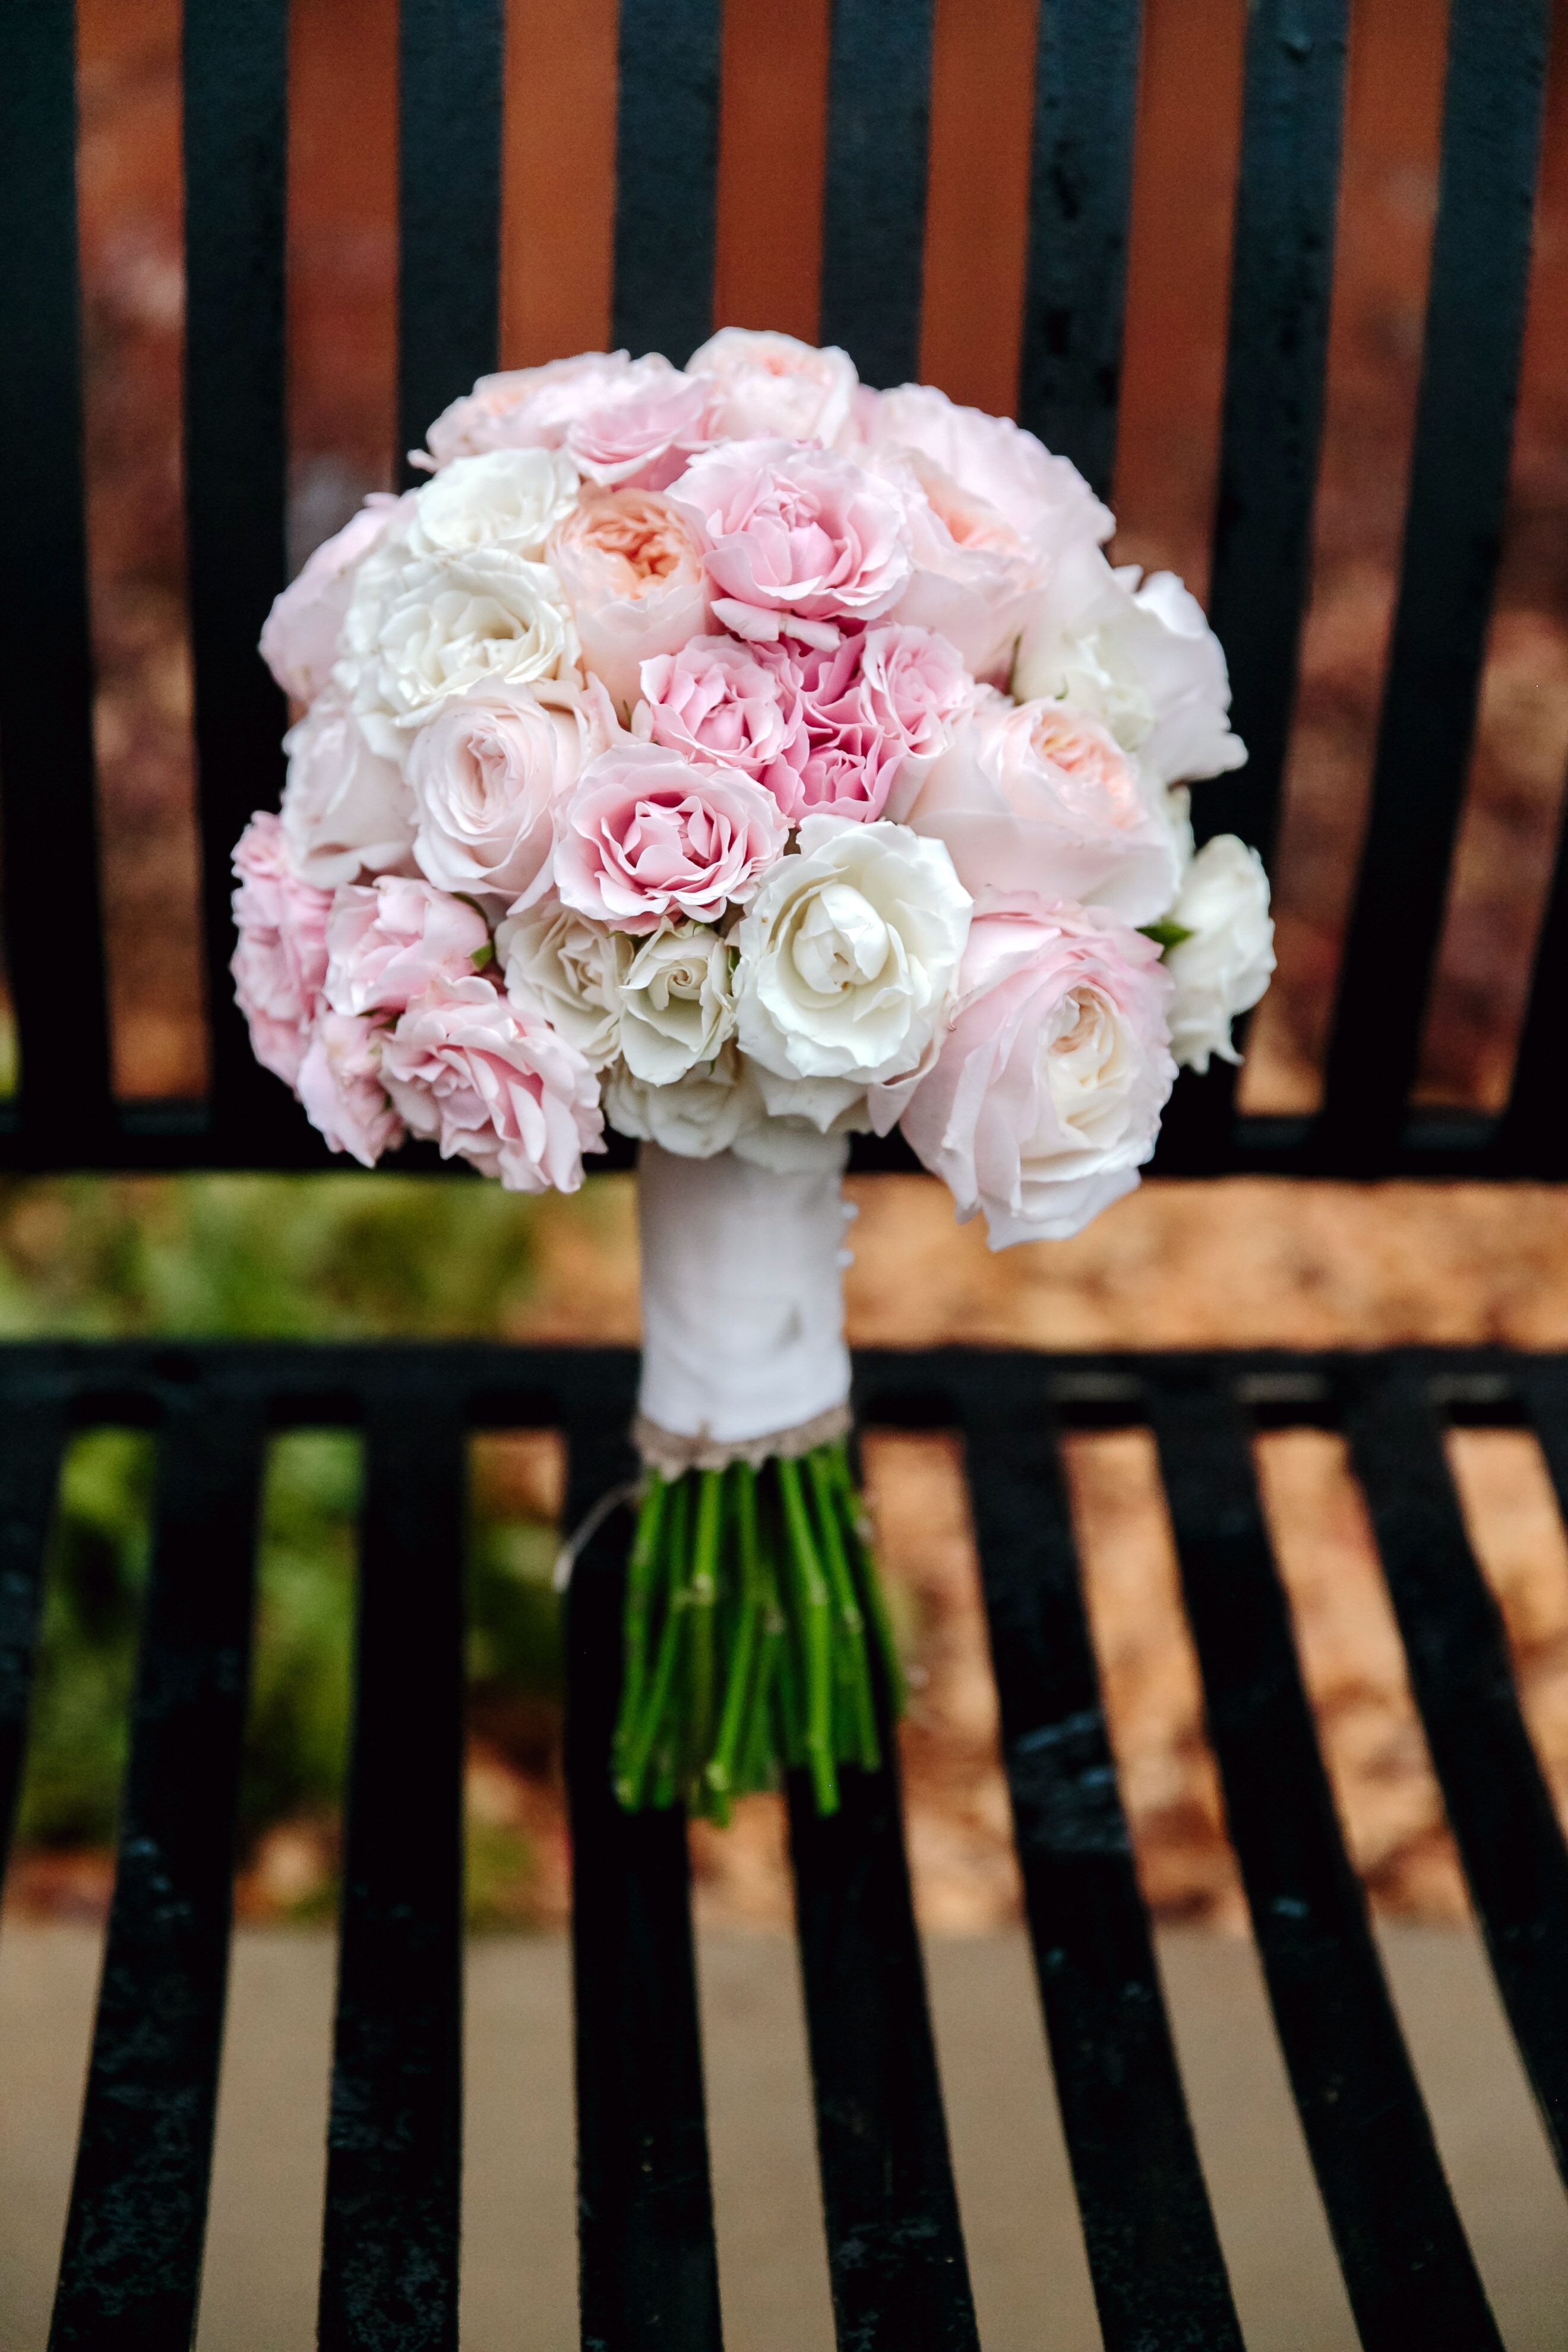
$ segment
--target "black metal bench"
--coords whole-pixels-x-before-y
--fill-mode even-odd
[[[1101,1359],[1008,1353],[865,1356],[858,1366],[867,1424],[955,1426],[963,1436],[1002,1703],[1003,1741],[1050,2050],[1106,2345],[1206,2348],[1241,2342],[1170,2038],[1106,1738],[1053,1428],[1147,1423],[1160,1454],[1227,1812],[1294,2095],[1363,2343],[1400,2352],[1500,2342],[1444,2175],[1338,1829],[1253,1475],[1251,1429],[1308,1423],[1342,1430],[1372,1513],[1412,1684],[1501,1994],[1560,2166],[1568,2168],[1568,1858],[1527,1736],[1496,1612],[1468,1543],[1440,1442],[1444,1419],[1532,1427],[1568,1509],[1568,1359],[1468,1352]],[[514,1425],[563,1431],[570,1466],[568,1519],[625,1477],[634,1362],[621,1352],[482,1349],[9,1346],[0,1350],[0,1819],[9,1830],[25,1750],[42,1559],[66,1434],[106,1419],[159,1431],[159,1490],[118,1874],[52,2341],[58,2346],[174,2347],[190,2343],[195,2315],[229,1929],[236,1800],[259,1476],[267,1432],[300,1421],[363,1428],[366,1458],[356,1692],[321,2290],[321,2342],[400,2352],[457,2344],[461,1697],[459,1573],[467,1433]],[[0,0],[0,436],[16,455],[0,503],[0,797],[5,838],[4,918],[20,1041],[21,1088],[0,1119],[0,1165],[13,1170],[306,1169],[325,1164],[318,1139],[257,1066],[229,999],[228,850],[279,784],[283,709],[253,652],[259,622],[284,575],[283,161],[286,0],[186,0],[187,477],[212,1091],[201,1104],[117,1105],[111,1092],[100,927],[85,592],[70,0]],[[1454,0],[1441,189],[1403,583],[1322,1110],[1310,1119],[1237,1115],[1227,1069],[1179,1089],[1160,1153],[1164,1172],[1568,1174],[1568,1129],[1555,1068],[1568,979],[1568,866],[1561,857],[1510,1099],[1499,1118],[1423,1114],[1409,1107],[1471,732],[1490,601],[1522,324],[1547,26],[1546,0]],[[574,1856],[584,2345],[713,2352],[721,2343],[683,1823],[615,1805],[607,1772],[624,1520],[595,1541],[572,1586],[568,1743]],[[1268,846],[1274,833],[1306,577],[1331,277],[1345,0],[1259,0],[1251,12],[1213,605],[1251,752],[1245,775],[1206,788],[1197,812]],[[955,2352],[976,2342],[892,1775],[848,1774],[838,1817],[791,1800],[791,1834],[838,2342],[884,2352]],[[1114,432],[1138,32],[1138,0],[1043,0],[1021,416],[1107,487]],[[401,442],[496,359],[501,0],[403,0]],[[821,326],[872,382],[915,373],[931,0],[836,0]],[[683,353],[709,330],[720,0],[623,0],[616,339]],[[68,871],[83,908],[78,952],[58,956],[59,910],[38,877]]]

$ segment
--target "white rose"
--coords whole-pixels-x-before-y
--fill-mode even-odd
[[[526,687],[575,674],[579,650],[576,632],[557,576],[551,568],[488,547],[463,555],[425,558],[389,565],[373,557],[360,572],[345,625],[343,655],[334,671],[374,748],[391,759],[407,756],[404,732],[422,724],[448,696],[475,694],[496,686]]]
[[[1169,1016],[1173,1051],[1176,1063],[1206,1072],[1212,1054],[1234,1064],[1241,1059],[1231,1040],[1231,1020],[1260,1001],[1275,966],[1268,879],[1258,853],[1232,835],[1212,838],[1194,857],[1166,919],[1192,934],[1165,953],[1164,962],[1175,988]]]
[[[360,871],[382,872],[405,864],[414,836],[413,801],[398,766],[375,753],[341,698],[329,689],[284,738],[289,766],[280,810],[281,825],[300,876],[317,887],[329,889],[353,881]]]
[[[454,461],[416,494],[412,516],[405,525],[405,545],[410,558],[465,554],[489,546],[530,561],[542,559],[552,532],[574,507],[580,479],[575,466],[564,451],[532,447],[499,450]]]
[[[531,688],[500,685],[447,699],[413,738],[406,763],[416,828],[413,852],[422,872],[440,888],[528,905],[550,886],[555,807],[575,783],[584,761],[605,746],[613,722],[600,698],[567,679],[550,679]]]
[[[1012,683],[1018,699],[1062,698],[1102,719],[1124,749],[1135,753],[1151,791],[1237,769],[1247,760],[1246,748],[1228,728],[1229,686],[1223,653],[1196,601],[1173,573],[1153,573],[1140,588],[1137,566],[1112,568],[1096,548],[1072,550],[1041,598],[1022,640]]]
[[[518,1006],[533,1005],[595,1071],[614,1061],[620,1050],[619,973],[632,944],[550,897],[531,907],[510,914],[496,929],[495,947],[509,996]]]
[[[848,426],[858,374],[847,354],[837,347],[816,348],[785,334],[730,327],[719,331],[687,361],[687,374],[704,378],[711,387],[706,428],[710,437],[780,437],[834,445]]]
[[[900,1077],[918,1066],[948,1010],[968,929],[972,904],[943,845],[882,820],[868,824],[814,814],[799,828],[799,855],[782,858],[767,875],[735,935],[742,953],[737,982],[739,1038],[744,1051],[782,1077],[884,1080]]]
[[[632,1076],[658,1087],[670,1084],[700,1062],[712,1061],[733,1031],[735,1019],[732,975],[733,951],[710,928],[667,921],[638,945],[621,975],[621,1053]]]
[[[731,1042],[711,1063],[699,1063],[669,1085],[658,1085],[637,1077],[621,1060],[605,1073],[602,1102],[606,1121],[624,1136],[654,1142],[679,1158],[707,1159],[733,1147],[739,1150],[742,1138],[767,1122],[752,1068]]]

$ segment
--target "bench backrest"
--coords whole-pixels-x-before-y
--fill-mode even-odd
[[[0,810],[5,834],[4,922],[19,1042],[20,1092],[0,1109],[0,1168],[321,1167],[326,1152],[277,1083],[256,1066],[230,992],[229,850],[251,810],[277,801],[284,705],[254,653],[261,620],[286,575],[285,222],[288,0],[185,0],[184,67],[186,215],[186,497],[211,1086],[205,1102],[117,1104],[111,1087],[96,830],[85,554],[72,0],[0,0],[0,435],[11,464],[0,516]],[[1568,862],[1558,860],[1510,1099],[1500,1117],[1415,1110],[1410,1100],[1464,791],[1505,499],[1522,334],[1551,9],[1548,0],[1453,0],[1436,223],[1399,596],[1378,729],[1371,814],[1343,948],[1321,1108],[1312,1117],[1241,1116],[1228,1067],[1182,1082],[1156,1162],[1163,1173],[1563,1175],[1568,1169],[1553,1033],[1568,981]],[[1273,843],[1306,601],[1332,278],[1348,0],[1253,0],[1248,26],[1211,610],[1227,655],[1249,767],[1197,796],[1201,825]],[[1140,0],[1041,0],[1018,416],[1108,492],[1114,452],[1140,37]],[[504,0],[402,0],[398,446],[415,446],[439,408],[498,361]],[[933,0],[833,0],[819,329],[879,384],[917,373]],[[721,0],[621,0],[613,340],[682,359],[712,326]]]

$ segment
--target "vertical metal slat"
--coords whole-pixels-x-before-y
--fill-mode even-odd
[[[40,1625],[46,1549],[55,1513],[66,1431],[66,1404],[44,1372],[34,1388],[26,1380],[24,1365],[6,1370],[24,1374],[0,1394],[0,1882],[14,1833],[23,1777],[29,1708]]]
[[[1562,1040],[1568,1013],[1568,798],[1561,813],[1552,882],[1532,969],[1529,1001],[1521,1030],[1508,1105],[1493,1140],[1495,1172],[1561,1181],[1568,1172],[1568,1105],[1561,1082]]]
[[[961,1390],[967,1472],[1001,1715],[1002,1742],[1037,1978],[1106,2352],[1128,2352],[1163,2341],[1240,2352],[1240,2331],[1190,2124],[1116,1780],[1079,1584],[1075,1543],[1044,1380],[1026,1380],[1012,1363],[1000,1376],[966,1366]]]
[[[712,330],[721,56],[721,0],[623,0],[620,6],[612,341],[637,355],[657,350],[680,365]]]
[[[1367,2351],[1500,2352],[1500,2340],[1453,2203],[1368,1926],[1364,1902],[1341,1836],[1256,1487],[1247,1430],[1222,1372],[1163,1366],[1150,1377],[1150,1403],[1229,1822],[1287,2068],[1362,2341]]]
[[[399,253],[397,425],[400,454],[421,446],[430,424],[447,404],[496,366],[499,345],[500,200],[504,27],[504,0],[401,0],[399,68]],[[404,480],[421,479],[405,465]]]
[[[458,2313],[461,2126],[461,1949],[465,1428],[438,1360],[423,1379],[368,1386],[353,1758],[350,1775],[319,2326],[322,2352],[456,2352]]]
[[[256,1400],[198,1383],[172,1404],[161,1440],[154,1557],[144,1619],[117,1869],[85,2103],[50,2338],[51,2351],[186,2352],[194,2335],[207,2200],[229,1944],[234,1832],[247,1691],[263,1423]]]
[[[834,0],[831,29],[820,318],[821,341],[847,349],[865,381],[879,387],[897,385],[918,374],[928,173],[931,63],[934,0]]]

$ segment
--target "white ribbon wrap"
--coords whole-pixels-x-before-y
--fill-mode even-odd
[[[847,1428],[850,1370],[844,1331],[842,1274],[847,1209],[841,1198],[842,1161],[811,1171],[774,1172],[723,1152],[705,1160],[677,1157],[645,1140],[638,1158],[643,1346],[637,1440],[645,1459],[664,1473],[805,1451]]]

